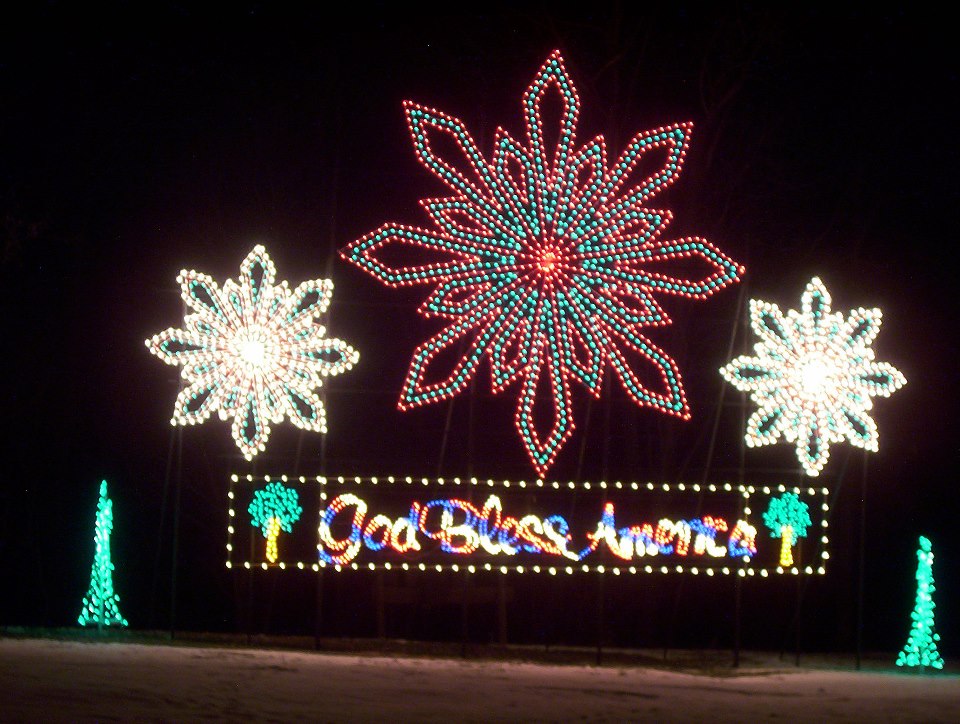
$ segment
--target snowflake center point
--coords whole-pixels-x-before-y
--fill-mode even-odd
[[[554,245],[548,245],[537,254],[535,258],[536,269],[539,276],[545,279],[551,278],[560,271],[562,263],[562,255],[559,249]]]
[[[239,355],[245,362],[254,367],[262,367],[265,361],[266,353],[266,346],[262,340],[249,338],[242,340],[238,346]]]
[[[543,273],[548,274],[552,273],[556,267],[557,263],[557,255],[551,251],[544,254],[542,256],[539,263],[540,269]]]
[[[833,366],[826,360],[819,356],[815,356],[804,361],[800,367],[800,389],[804,397],[809,400],[819,398],[831,385],[831,380],[835,371]]]

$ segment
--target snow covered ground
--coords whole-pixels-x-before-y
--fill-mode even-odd
[[[589,666],[248,649],[0,638],[0,720],[84,721],[89,720],[164,720],[453,721],[746,721],[750,720],[904,722],[960,722],[960,677],[952,674],[921,675],[899,672],[854,672],[775,665],[720,671],[713,675],[624,666]]]

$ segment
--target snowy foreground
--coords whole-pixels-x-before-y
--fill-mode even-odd
[[[43,640],[0,639],[0,720],[187,720],[210,718],[221,720],[400,721],[495,721],[518,720],[557,721],[748,721],[753,719],[799,721],[960,721],[960,677],[948,674],[921,676],[914,674],[797,669],[787,666],[754,667],[711,675],[619,666],[601,667],[245,649]]]

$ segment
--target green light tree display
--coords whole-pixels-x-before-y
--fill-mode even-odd
[[[797,494],[788,492],[779,497],[771,498],[767,510],[763,515],[764,524],[771,530],[771,537],[781,539],[780,559],[779,564],[784,567],[792,566],[794,561],[792,552],[792,548],[800,537],[807,537],[807,527],[811,525],[807,504],[801,500]]]
[[[935,605],[932,595],[935,590],[932,568],[934,556],[930,540],[922,536],[918,539],[920,547],[917,552],[918,564],[916,575],[917,584],[916,603],[911,615],[912,625],[907,643],[898,656],[896,663],[899,666],[942,669],[944,664],[937,647],[940,637],[934,630],[934,611]]]
[[[95,527],[95,553],[89,589],[83,600],[82,609],[77,622],[82,626],[96,625],[100,631],[105,626],[128,626],[127,620],[120,614],[118,606],[119,596],[114,593],[112,577],[114,566],[111,560],[110,545],[110,538],[113,526],[112,502],[107,494],[107,482],[101,481]]]
[[[251,524],[255,527],[259,527],[266,540],[266,558],[269,563],[275,563],[278,556],[277,540],[280,530],[290,533],[293,525],[301,516],[302,508],[299,504],[296,490],[286,487],[279,483],[273,482],[267,484],[266,488],[256,492],[248,508],[248,512],[251,516]]]

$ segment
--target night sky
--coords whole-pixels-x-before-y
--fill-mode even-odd
[[[754,297],[796,309],[806,282],[819,274],[840,311],[877,306],[885,313],[875,352],[904,372],[909,384],[872,409],[880,429],[880,451],[868,460],[865,645],[892,651],[904,644],[914,596],[917,536],[926,534],[934,544],[938,627],[946,654],[960,651],[960,554],[955,543],[957,361],[954,241],[959,216],[956,47],[945,23],[913,2],[881,13],[821,8],[817,3],[792,11],[743,2],[708,12],[684,3],[635,10],[600,2],[577,12],[556,12],[550,3],[463,10],[404,11],[392,5],[348,4],[336,13],[244,2],[209,11],[173,3],[43,3],[0,18],[0,198],[2,258],[4,464],[0,485],[0,553],[7,568],[0,624],[64,626],[74,621],[88,582],[98,482],[108,479],[116,511],[113,550],[121,609],[135,628],[168,627],[175,491],[180,483],[177,626],[202,630],[314,631],[314,577],[273,571],[253,581],[254,616],[247,616],[247,579],[224,569],[227,481],[230,473],[535,477],[512,423],[517,387],[491,395],[485,363],[471,394],[405,413],[395,407],[413,349],[442,326],[416,313],[429,288],[388,289],[338,257],[337,250],[387,221],[427,224],[417,200],[445,192],[414,156],[400,104],[408,98],[461,118],[488,155],[498,125],[521,135],[521,94],[551,50],[560,49],[581,98],[580,142],[603,133],[613,155],[638,131],[689,120],[695,127],[683,174],[653,205],[674,212],[671,237],[703,236],[747,268],[743,281],[704,301],[662,300],[675,324],[649,332],[681,368],[693,418],[685,422],[633,405],[612,376],[600,401],[575,388],[577,429],[550,471],[555,479],[739,483],[742,399],[715,371],[754,343],[737,303]],[[176,274],[191,267],[224,282],[256,243],[265,243],[279,274],[292,283],[327,275],[336,283],[328,328],[361,351],[358,366],[327,384],[328,436],[275,425],[267,450],[252,463],[244,461],[218,418],[170,436],[179,372],[146,353],[144,339],[183,320]],[[607,643],[640,646],[730,644],[733,583],[640,577],[606,584]],[[854,644],[863,452],[838,443],[823,477],[834,503],[829,571],[804,587],[803,628],[806,646],[849,651]],[[577,622],[597,610],[595,576],[556,581],[528,576],[513,583],[512,630],[515,640],[590,641],[593,634]],[[744,587],[745,645],[775,648],[786,638],[798,590],[794,578]],[[324,577],[325,633],[372,635],[372,575]],[[795,484],[800,478],[792,445],[746,451],[744,477],[754,484]],[[395,615],[395,635],[458,636],[456,608]],[[482,641],[493,613],[478,605],[473,636]],[[412,582],[426,588],[453,585],[436,576]]]

